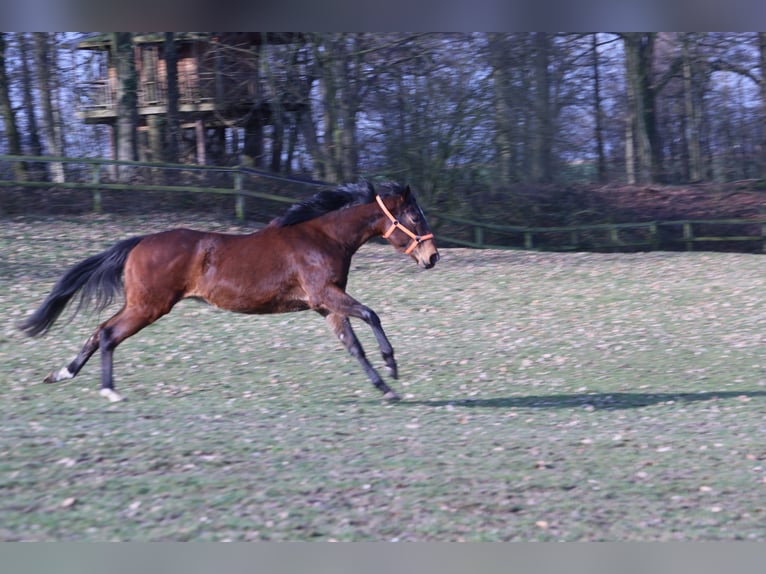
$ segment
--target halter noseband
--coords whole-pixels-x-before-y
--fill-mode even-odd
[[[431,233],[421,236],[415,234],[400,223],[391,213],[384,204],[384,203],[380,195],[376,195],[376,200],[383,212],[390,221],[391,225],[383,235],[383,238],[388,239],[394,231],[395,229],[399,229],[411,238],[411,242],[405,250],[405,254],[409,254],[422,242],[433,238],[433,233]]]

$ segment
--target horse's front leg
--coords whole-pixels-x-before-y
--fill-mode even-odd
[[[385,399],[390,400],[400,400],[400,396],[386,384],[377,372],[372,366],[367,358],[363,348],[351,326],[348,317],[335,313],[321,313],[325,315],[328,322],[338,338],[351,355],[357,359],[362,366],[372,383],[377,388],[382,392]],[[391,356],[393,361],[393,351],[391,351]]]
[[[398,379],[398,367],[394,355],[394,350],[383,329],[379,317],[372,309],[354,301],[355,304],[347,315],[359,318],[366,322],[371,328],[377,340],[382,357],[386,365],[387,370],[392,378]]]
[[[389,373],[394,379],[398,379],[398,370],[393,348],[382,327],[380,319],[373,310],[357,301],[343,290],[335,285],[323,292],[323,296],[319,299],[315,308],[320,311],[324,310],[323,314],[336,313],[345,317],[353,317],[363,320],[370,326],[376,338],[381,353]]]

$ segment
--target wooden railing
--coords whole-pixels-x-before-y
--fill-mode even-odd
[[[585,250],[604,251],[675,249],[682,248],[690,252],[701,245],[748,242],[754,244],[750,250],[766,252],[766,219],[718,219],[662,221],[547,227],[534,227],[492,224],[437,213],[433,218],[442,230],[448,227],[453,234],[460,228],[470,230],[470,239],[450,236],[445,233],[436,234],[441,244],[479,248],[512,249],[537,249],[561,251]],[[733,228],[745,229],[738,233],[712,234],[711,227],[729,231]],[[491,235],[496,239],[488,240],[487,235]]]
[[[429,211],[429,217],[440,245],[480,248],[574,251],[610,251],[676,249],[692,251],[699,246],[708,247],[726,242],[730,244],[751,243],[749,251],[766,252],[766,219],[730,219],[686,220],[545,227],[492,224]],[[90,190],[92,194],[92,210],[99,213],[102,208],[102,191],[138,191],[185,192],[230,195],[233,199],[234,215],[240,220],[245,219],[244,202],[246,197],[283,203],[293,203],[299,198],[244,189],[243,177],[257,177],[284,180],[300,185],[324,187],[332,184],[288,178],[241,166],[229,167],[108,160],[97,158],[73,158],[0,155],[0,174],[3,174],[3,162],[75,164],[81,166],[79,180],[61,182],[0,179],[0,187],[54,188]],[[102,177],[105,170],[115,170],[121,167],[144,168],[151,172],[173,170],[192,172],[218,172],[230,175],[231,187],[210,187],[194,185],[168,185],[149,183],[125,183],[106,181]],[[722,234],[711,234],[712,227],[727,231]],[[732,228],[741,229],[740,233],[731,233]],[[6,174],[13,174],[13,169],[5,169]]]
[[[92,210],[97,213],[102,211],[102,190],[120,191],[140,191],[183,192],[231,195],[234,199],[235,216],[240,220],[244,220],[244,199],[247,197],[284,203],[294,203],[296,198],[245,189],[243,182],[245,176],[279,179],[287,179],[267,172],[239,166],[232,167],[111,160],[96,158],[71,158],[40,156],[22,156],[0,155],[0,165],[4,162],[24,162],[28,164],[43,163],[72,164],[85,166],[84,172],[90,174],[89,181],[84,181],[81,175],[78,180],[58,182],[50,181],[0,179],[0,187],[53,188],[87,190],[92,192]],[[175,170],[189,172],[225,173],[230,175],[233,183],[231,188],[191,185],[168,185],[152,183],[123,183],[103,180],[102,175],[106,169],[118,169],[122,167],[141,168],[156,172]],[[297,179],[290,179],[294,184],[325,185],[320,182],[303,182]]]
[[[80,111],[85,113],[96,110],[116,112],[116,91],[114,85],[106,78],[81,82],[79,86],[81,94]],[[213,101],[215,74],[211,72],[201,72],[191,75],[184,75],[179,78],[179,96],[178,101],[179,105],[197,105]],[[139,107],[147,106],[167,105],[167,86],[164,80],[142,82],[137,91]]]

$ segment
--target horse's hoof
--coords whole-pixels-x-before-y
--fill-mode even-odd
[[[107,398],[111,402],[120,402],[126,400],[126,399],[112,389],[106,388],[102,388],[100,391],[100,396]]]
[[[401,398],[397,393],[392,390],[387,391],[383,396],[384,400],[387,400],[392,402],[396,402],[401,400]]]
[[[70,379],[74,377],[74,373],[73,375],[66,366],[56,371],[51,371],[43,381],[46,384],[56,383],[57,382]]]

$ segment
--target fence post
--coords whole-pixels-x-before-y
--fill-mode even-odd
[[[656,222],[652,222],[649,226],[650,241],[650,245],[652,250],[657,250],[659,247],[659,243],[658,226]]]
[[[235,199],[235,212],[237,220],[242,221],[245,219],[245,208],[244,203],[245,197],[240,193],[242,190],[242,173],[238,170],[234,176],[234,186],[236,194]]]
[[[93,209],[94,213],[102,213],[102,201],[101,190],[97,188],[93,188]],[[92,163],[92,183],[97,186],[100,182],[100,175],[101,167],[99,163]]]
[[[526,231],[524,234],[524,245],[525,249],[533,249],[533,236],[531,231]]]
[[[478,225],[474,227],[474,241],[480,249],[484,244],[484,228]]]
[[[617,227],[609,227],[609,239],[612,244],[612,249],[617,250],[619,246],[620,242],[619,235],[619,231]]]
[[[686,251],[693,251],[693,233],[692,226],[691,222],[683,222],[683,238],[686,244]]]

